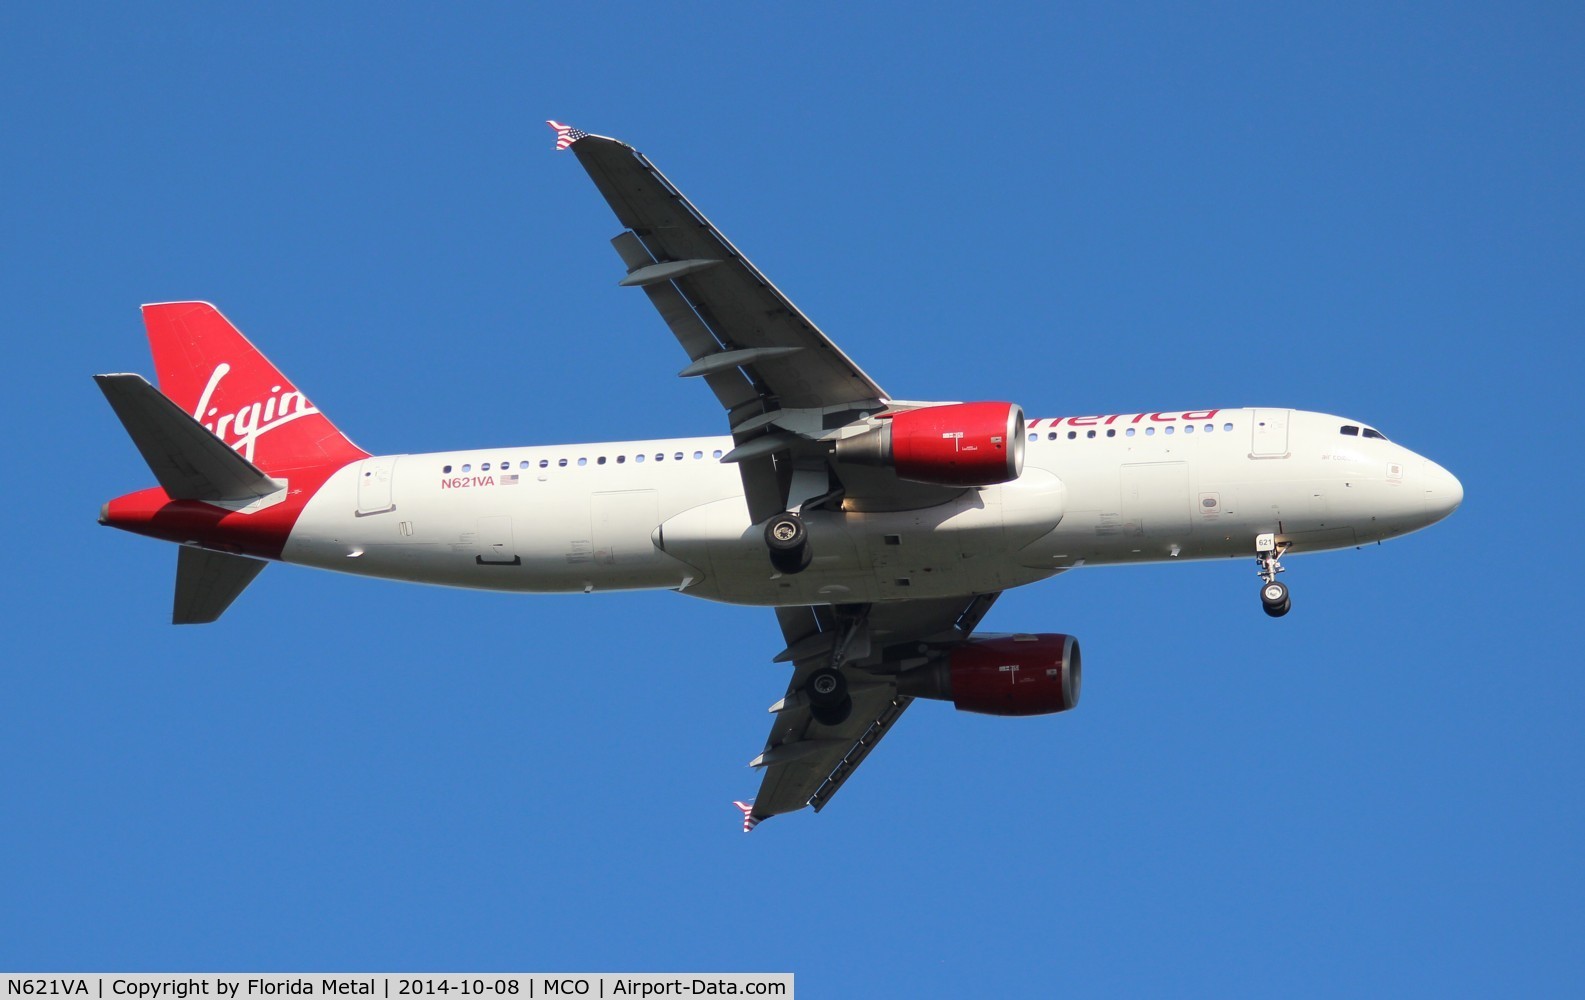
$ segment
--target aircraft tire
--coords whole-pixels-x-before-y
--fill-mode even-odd
[[[807,527],[799,516],[791,512],[784,512],[769,519],[766,524],[764,535],[773,568],[784,574],[795,574],[807,568],[813,557],[809,547]]]
[[[807,546],[808,535],[806,526],[799,516],[791,512],[784,512],[769,519],[766,524],[765,539],[767,546],[773,551],[792,552]]]
[[[806,543],[800,548],[791,552],[774,549],[769,550],[770,559],[774,568],[779,572],[786,575],[799,573],[809,566],[812,560],[812,551]]]
[[[852,697],[845,697],[840,703],[833,705],[811,706],[811,714],[816,722],[826,726],[836,726],[846,721],[851,714],[853,706]]]
[[[833,705],[839,703],[848,698],[848,689],[847,680],[840,670],[828,667],[813,672],[806,683],[811,705]]]
[[[811,713],[815,720],[823,725],[832,726],[838,725],[847,719],[852,710],[852,699],[849,693],[847,680],[840,670],[833,668],[824,668],[813,673],[805,684],[810,704]]]

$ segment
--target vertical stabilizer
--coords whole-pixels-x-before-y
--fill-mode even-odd
[[[263,355],[211,304],[200,301],[144,305],[143,315],[155,363],[160,390],[195,419],[265,472],[304,467],[340,466],[366,457]]]

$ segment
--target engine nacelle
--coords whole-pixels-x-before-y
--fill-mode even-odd
[[[1001,716],[1020,716],[1046,714],[1070,710],[1078,703],[1082,677],[1080,647],[1075,637],[1059,634],[1020,634],[970,639],[933,663],[897,675],[898,693],[910,696],[952,701],[957,709]]]
[[[988,486],[1016,480],[1022,472],[1025,447],[1025,416],[1020,406],[1002,402],[976,402],[939,405],[898,412],[885,419],[881,427],[836,443],[837,460],[893,468],[901,479],[942,486]]]

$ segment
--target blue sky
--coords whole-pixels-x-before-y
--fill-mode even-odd
[[[1582,293],[1582,15],[1570,4],[1350,5],[1279,15],[1267,5],[1053,5],[1016,14],[927,5],[806,5],[795,10],[707,5],[8,5],[0,14],[7,320],[4,483],[15,539],[4,550],[10,654],[0,675],[0,967],[11,969],[353,969],[794,970],[805,995],[1559,994],[1582,981],[1581,672],[1573,584]],[[743,837],[735,810],[785,676],[771,614],[658,594],[536,598],[454,592],[271,567],[217,626],[166,626],[174,551],[94,524],[99,503],[151,480],[88,376],[151,369],[136,306],[180,297],[214,300],[363,447],[379,452],[710,433],[723,425],[710,394],[673,376],[683,356],[640,295],[616,288],[615,222],[572,156],[553,152],[548,116],[635,143],[880,384],[904,398],[1014,399],[1035,415],[1273,404],[1351,414],[1447,466],[1466,484],[1465,507],[1433,530],[1386,546],[1291,561],[1295,613],[1278,622],[1260,615],[1252,562],[1084,571],[1003,597],[986,629],[1075,632],[1086,650],[1085,703],[1068,716],[1002,721],[918,705],[824,813],[779,818]]]

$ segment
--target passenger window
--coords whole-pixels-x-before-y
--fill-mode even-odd
[[[1109,428],[1106,433],[1107,438],[1114,438],[1116,435],[1116,429]]]
[[[665,456],[664,453],[657,453],[654,457],[655,462],[660,462],[665,460]]]
[[[1048,441],[1057,441],[1059,436],[1057,432],[1053,431],[1048,433]]]
[[[1088,439],[1092,439],[1096,437],[1096,431],[1092,429],[1092,430],[1087,431],[1086,436]]]
[[[679,451],[680,452],[675,453],[674,458],[675,460],[680,461],[684,459],[684,453]]]
[[[693,460],[701,460],[703,457],[703,452],[699,450],[695,450],[693,454]]]
[[[719,449],[715,449],[712,454],[714,458],[718,459],[722,457],[724,453]]]
[[[1073,440],[1077,438],[1077,432],[1070,430],[1067,435],[1069,440]]]
[[[1343,425],[1340,430],[1340,434],[1347,436],[1358,436],[1360,430],[1357,426],[1349,425]]]
[[[1147,426],[1145,429],[1146,436],[1154,436],[1156,428],[1153,426]]]
[[[568,464],[568,459],[564,458],[558,459],[558,467],[566,467]]]
[[[1028,437],[1028,441],[1033,442],[1038,441],[1039,437],[1038,432],[1031,432]]]
[[[1175,430],[1174,426],[1169,424],[1169,425],[1165,427],[1164,432],[1165,434],[1170,435],[1174,434]]]
[[[488,462],[481,465],[481,471],[490,471],[492,465]]]
[[[1214,431],[1215,427],[1214,423],[1206,423],[1203,428],[1205,433],[1210,433]]]
[[[616,457],[616,464],[625,464],[626,457],[620,455]]]
[[[1136,431],[1134,427],[1130,427],[1125,430],[1125,437],[1131,437],[1135,436]]]
[[[530,461],[524,460],[519,463],[519,469],[526,470],[530,468],[532,463]]]
[[[646,460],[646,456],[643,454],[637,454],[634,459],[636,463],[642,463]]]
[[[602,465],[606,464],[606,456],[599,456],[597,459],[597,464]]]
[[[1230,422],[1224,423],[1223,428],[1223,432],[1231,432],[1233,429],[1233,424]]]
[[[539,461],[539,467],[542,469],[549,467],[549,461],[544,459]]]
[[[462,465],[462,471],[465,473],[471,471],[471,463],[466,463]]]
[[[577,465],[581,467],[587,465],[587,459],[584,457],[579,457],[577,460]]]
[[[452,466],[448,464],[443,467],[443,474],[450,474],[452,471]]]
[[[1194,425],[1190,424],[1186,424],[1184,428],[1184,434],[1191,434],[1195,431]]]

